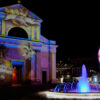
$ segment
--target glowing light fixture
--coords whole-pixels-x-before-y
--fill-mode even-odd
[[[98,82],[98,77],[97,76],[93,76],[93,82],[96,83]]]
[[[16,1],[18,2],[19,5],[21,2],[21,0]]]

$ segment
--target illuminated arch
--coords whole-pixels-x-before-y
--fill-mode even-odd
[[[11,28],[8,32],[8,36],[16,37],[28,39],[28,35],[26,31],[22,28],[18,27],[15,27]]]

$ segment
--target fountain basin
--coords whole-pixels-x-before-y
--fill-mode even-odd
[[[97,83],[93,84],[89,83],[87,75],[87,72],[86,67],[83,63],[82,68],[82,72],[81,76],[78,81],[79,82],[70,82],[58,83],[55,88],[50,90],[50,91],[39,92],[38,94],[47,98],[58,99],[69,99],[67,100],[72,99],[86,99],[84,100],[88,99],[92,99],[90,100],[95,99],[100,99],[100,84]]]
[[[75,93],[67,92],[69,93],[56,92],[46,91],[42,91],[44,92],[39,92],[38,94],[43,97],[47,98],[58,99],[91,99],[89,100],[94,99],[100,99],[100,93],[93,93],[95,92],[89,93]]]

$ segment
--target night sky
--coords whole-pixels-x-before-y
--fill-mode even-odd
[[[95,6],[93,2],[91,5],[91,2],[87,3],[79,2],[67,2],[63,1],[63,3],[61,0],[56,2],[56,0],[54,3],[54,0],[47,0],[43,2],[42,0],[41,1],[37,0],[22,0],[22,5],[24,6],[41,18],[43,20],[41,32],[42,35],[51,40],[56,40],[58,46],[60,46],[57,49],[57,60],[66,60],[69,58],[93,57],[93,58],[97,59],[98,47],[99,49],[100,43],[100,17],[99,12],[100,14],[99,8],[96,4]],[[17,0],[0,0],[0,7],[9,5],[16,4]]]

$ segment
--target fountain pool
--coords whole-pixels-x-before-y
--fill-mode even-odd
[[[80,77],[78,82],[77,83],[75,82],[69,82],[61,83],[57,84],[57,85],[54,89],[50,89],[50,91],[39,92],[40,95],[45,96],[48,98],[52,98],[67,99],[65,98],[70,99],[100,99],[100,85],[98,84],[90,84],[87,77],[87,73],[86,66],[83,64],[82,66],[81,77]]]

